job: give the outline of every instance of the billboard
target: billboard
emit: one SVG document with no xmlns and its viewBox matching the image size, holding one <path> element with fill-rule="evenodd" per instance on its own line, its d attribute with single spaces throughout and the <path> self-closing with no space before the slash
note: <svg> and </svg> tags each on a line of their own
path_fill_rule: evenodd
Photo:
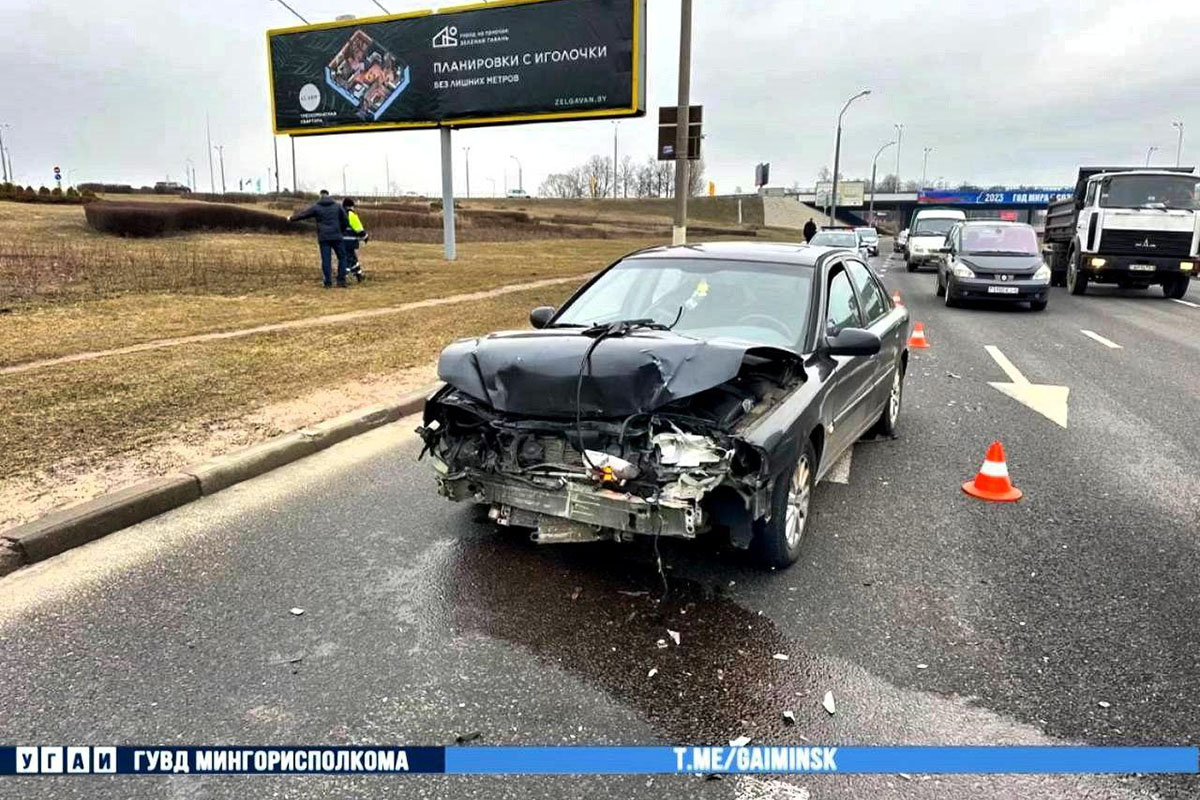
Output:
<svg viewBox="0 0 1200 800">
<path fill-rule="evenodd" d="M 837 204 L 839 208 L 855 208 L 864 206 L 865 181 L 838 181 L 838 200 Z M 819 207 L 830 206 L 833 186 L 832 181 L 823 181 L 816 184 L 815 195 L 816 193 L 815 204 Z"/>
<path fill-rule="evenodd" d="M 296 135 L 402 128 L 499 124 L 644 115 L 645 106 L 644 55 L 645 0 L 513 0 L 447 9 L 436 14 L 426 11 L 272 30 L 266 34 L 274 132 Z"/>
<path fill-rule="evenodd" d="M 918 196 L 918 203 L 925 204 L 1013 205 L 1047 205 L 1052 201 L 1072 198 L 1074 190 L 1070 187 L 1060 188 L 1004 190 L 922 190 Z"/>
</svg>

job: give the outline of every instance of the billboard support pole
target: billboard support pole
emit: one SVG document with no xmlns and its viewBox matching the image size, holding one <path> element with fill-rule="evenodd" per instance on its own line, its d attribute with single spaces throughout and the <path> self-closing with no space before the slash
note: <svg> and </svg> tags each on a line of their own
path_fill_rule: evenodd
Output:
<svg viewBox="0 0 1200 800">
<path fill-rule="evenodd" d="M 275 193 L 277 196 L 280 192 L 279 163 L 278 150 L 278 136 L 273 135 L 274 162 L 275 178 Z"/>
<path fill-rule="evenodd" d="M 681 23 L 679 61 L 677 123 L 675 154 L 675 215 L 672 241 L 673 245 L 686 244 L 689 154 L 688 139 L 690 116 L 690 67 L 692 0 L 681 0 Z"/>
<path fill-rule="evenodd" d="M 442 199 L 444 245 L 444 259 L 453 262 L 456 258 L 455 221 L 453 188 L 452 149 L 451 128 L 443 126 L 440 130 L 441 143 Z"/>
<path fill-rule="evenodd" d="M 292 173 L 293 181 L 293 193 L 299 193 L 296 169 L 296 161 L 295 136 L 289 136 L 291 144 Z"/>
</svg>

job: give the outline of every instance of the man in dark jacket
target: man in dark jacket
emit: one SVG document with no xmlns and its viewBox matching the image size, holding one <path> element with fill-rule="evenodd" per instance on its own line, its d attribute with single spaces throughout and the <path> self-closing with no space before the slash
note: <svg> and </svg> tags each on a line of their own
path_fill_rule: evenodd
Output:
<svg viewBox="0 0 1200 800">
<path fill-rule="evenodd" d="M 803 228 L 803 234 L 806 242 L 809 242 L 817 232 L 817 227 L 811 216 Z"/>
<path fill-rule="evenodd" d="M 297 221 L 311 218 L 315 219 L 317 226 L 317 235 L 321 258 L 321 265 L 325 289 L 332 285 L 331 266 L 332 254 L 336 253 L 338 265 L 337 274 L 337 287 L 347 288 L 346 278 L 347 260 L 343 242 L 343 232 L 349 225 L 345 209 L 330 196 L 327 190 L 321 190 L 319 200 L 308 208 L 289 217 L 289 221 Z"/>
</svg>

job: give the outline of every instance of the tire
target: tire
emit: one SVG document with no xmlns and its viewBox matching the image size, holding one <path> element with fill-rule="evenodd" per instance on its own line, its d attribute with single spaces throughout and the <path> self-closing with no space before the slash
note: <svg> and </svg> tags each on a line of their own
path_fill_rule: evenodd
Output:
<svg viewBox="0 0 1200 800">
<path fill-rule="evenodd" d="M 954 295 L 952 288 L 948 281 L 948 279 L 943 293 L 944 301 L 944 305 L 948 308 L 954 308 L 959 306 L 960 302 Z"/>
<path fill-rule="evenodd" d="M 944 283 L 943 283 L 941 271 L 939 269 L 937 277 L 935 293 L 936 297 L 944 297 L 946 293 L 946 288 Z"/>
<path fill-rule="evenodd" d="M 1084 274 L 1080 268 L 1080 256 L 1078 250 L 1072 250 L 1069 262 L 1066 281 L 1069 292 L 1073 295 L 1081 296 L 1086 293 L 1088 284 L 1088 277 Z"/>
<path fill-rule="evenodd" d="M 890 388 L 888 401 L 879 419 L 869 432 L 878 436 L 896 437 L 898 429 L 898 418 L 902 407 L 904 370 L 902 363 L 897 363 Z"/>
<path fill-rule="evenodd" d="M 917 266 L 911 259 L 906 257 L 905 265 L 908 272 L 917 272 Z"/>
<path fill-rule="evenodd" d="M 1042 311 L 1046 309 L 1047 305 L 1047 301 L 1045 300 L 1037 301 L 1039 300 L 1030 301 L 1030 307 L 1032 311 Z"/>
<path fill-rule="evenodd" d="M 1181 299 L 1185 296 L 1190 283 L 1190 279 L 1186 277 L 1180 277 L 1171 282 L 1162 285 L 1162 289 L 1164 297 L 1172 299 Z"/>
<path fill-rule="evenodd" d="M 754 521 L 753 553 L 759 563 L 767 567 L 786 568 L 798 560 L 805 537 L 810 528 L 811 503 L 816 465 L 816 457 L 811 442 L 806 441 L 796 462 L 777 477 L 772 492 L 770 520 L 762 519 Z M 789 513 L 789 506 L 797 513 Z"/>
</svg>

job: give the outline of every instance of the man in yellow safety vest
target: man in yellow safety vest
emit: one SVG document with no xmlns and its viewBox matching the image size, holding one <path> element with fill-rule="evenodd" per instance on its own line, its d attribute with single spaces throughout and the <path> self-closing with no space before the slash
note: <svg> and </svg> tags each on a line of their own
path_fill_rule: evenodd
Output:
<svg viewBox="0 0 1200 800">
<path fill-rule="evenodd" d="M 360 244 L 368 240 L 369 236 L 364 227 L 355 209 L 355 200 L 351 197 L 346 197 L 342 203 L 347 219 L 347 227 L 344 233 L 344 246 L 349 264 L 347 269 L 359 283 L 365 278 L 357 253 Z"/>
</svg>

